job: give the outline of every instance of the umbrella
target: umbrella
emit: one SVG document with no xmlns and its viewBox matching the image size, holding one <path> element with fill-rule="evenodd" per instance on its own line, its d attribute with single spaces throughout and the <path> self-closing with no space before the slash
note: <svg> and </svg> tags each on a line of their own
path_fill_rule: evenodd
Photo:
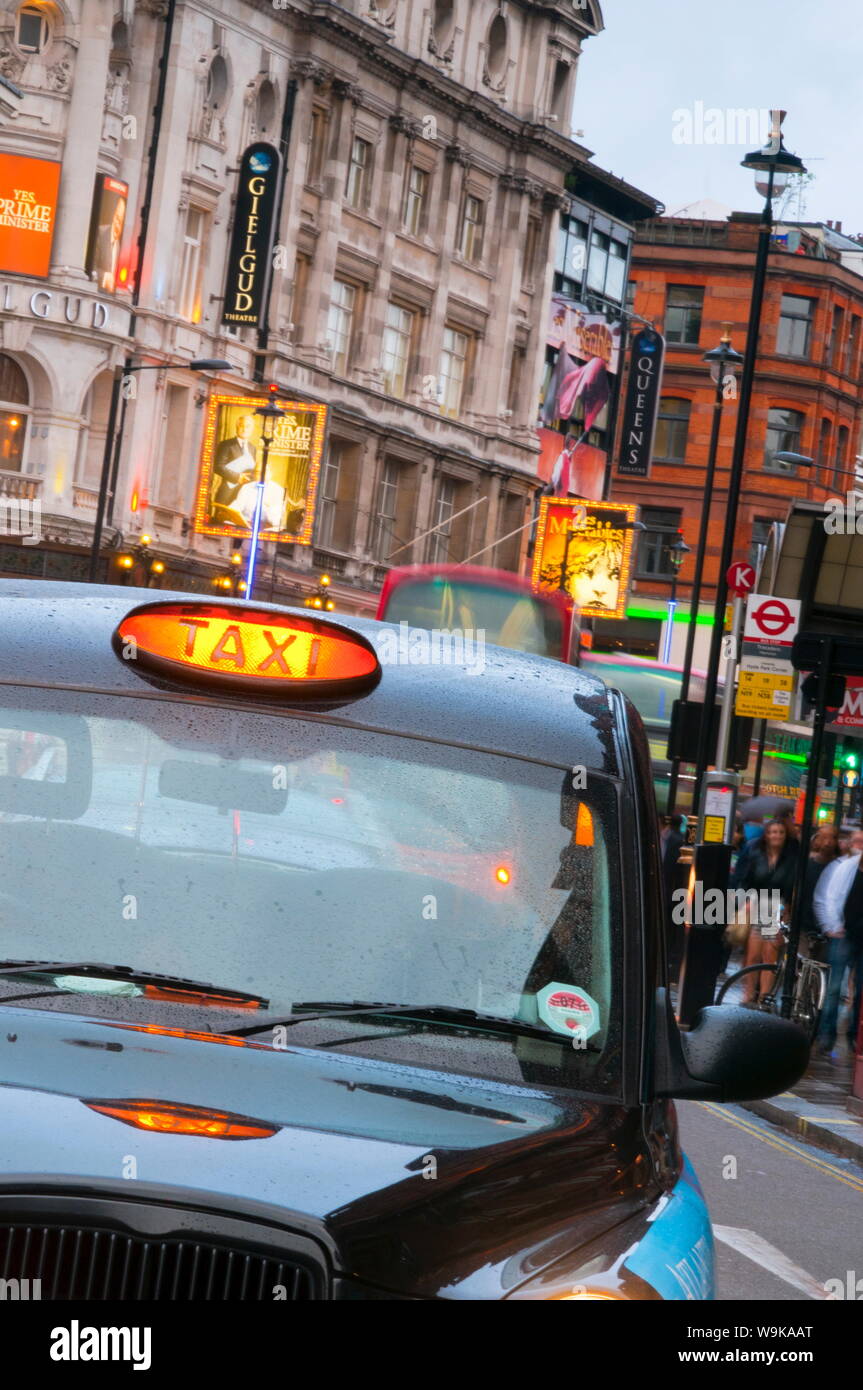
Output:
<svg viewBox="0 0 863 1390">
<path fill-rule="evenodd" d="M 794 802 L 787 798 L 775 795 L 762 795 L 750 798 L 740 807 L 740 814 L 743 821 L 754 821 L 774 817 L 785 811 L 794 811 Z"/>
</svg>

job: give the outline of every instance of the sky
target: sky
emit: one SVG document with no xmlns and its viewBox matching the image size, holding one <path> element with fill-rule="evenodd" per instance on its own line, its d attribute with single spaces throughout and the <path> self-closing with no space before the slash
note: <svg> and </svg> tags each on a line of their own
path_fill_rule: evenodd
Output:
<svg viewBox="0 0 863 1390">
<path fill-rule="evenodd" d="M 840 220 L 846 234 L 863 233 L 863 183 L 860 154 L 863 53 L 863 5 L 857 0 L 624 0 L 600 0 L 606 29 L 585 42 L 578 68 L 573 123 L 598 164 L 663 202 L 668 212 L 707 197 L 735 210 L 759 212 L 764 202 L 755 192 L 753 175 L 740 168 L 740 159 L 754 146 L 739 112 L 786 109 L 783 135 L 786 147 L 802 158 L 815 177 L 805 191 L 804 221 Z"/>
</svg>

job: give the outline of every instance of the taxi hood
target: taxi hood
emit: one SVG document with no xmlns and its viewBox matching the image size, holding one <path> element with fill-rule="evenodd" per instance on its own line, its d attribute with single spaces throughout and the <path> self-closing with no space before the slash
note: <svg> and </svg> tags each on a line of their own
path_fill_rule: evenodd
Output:
<svg viewBox="0 0 863 1390">
<path fill-rule="evenodd" d="M 200 1206 L 313 1233 L 337 1269 L 371 1285 L 413 1297 L 495 1298 L 656 1199 L 637 1111 L 608 1101 L 319 1050 L 171 1035 L 156 1030 L 16 1007 L 0 1010 L 0 1194 L 46 1192 L 115 1195 L 131 1200 Z M 223 1136 L 151 1127 L 162 1106 L 194 1117 L 217 1111 Z"/>
</svg>

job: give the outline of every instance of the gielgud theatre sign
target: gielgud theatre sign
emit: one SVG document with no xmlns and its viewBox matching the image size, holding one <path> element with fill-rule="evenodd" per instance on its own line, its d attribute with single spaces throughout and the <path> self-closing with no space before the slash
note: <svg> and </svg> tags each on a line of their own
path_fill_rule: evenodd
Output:
<svg viewBox="0 0 863 1390">
<path fill-rule="evenodd" d="M 228 265 L 222 316 L 222 323 L 260 327 L 265 312 L 266 294 L 271 273 L 275 207 L 281 167 L 280 155 L 274 147 L 265 143 L 256 143 L 246 150 L 241 160 L 238 191 Z"/>
</svg>

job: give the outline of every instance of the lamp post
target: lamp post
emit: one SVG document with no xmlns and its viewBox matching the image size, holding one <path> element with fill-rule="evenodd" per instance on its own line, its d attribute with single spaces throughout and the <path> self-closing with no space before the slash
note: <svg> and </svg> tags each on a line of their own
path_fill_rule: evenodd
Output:
<svg viewBox="0 0 863 1390">
<path fill-rule="evenodd" d="M 261 476 L 257 484 L 258 492 L 253 519 L 248 568 L 246 576 L 246 595 L 250 600 L 253 596 L 254 580 L 261 526 L 269 453 L 274 434 L 276 422 L 287 413 L 276 405 L 274 395 L 277 388 L 270 386 L 271 395 L 265 406 L 257 407 L 254 413 L 262 419 L 262 442 L 263 450 Z"/>
<path fill-rule="evenodd" d="M 673 625 L 677 604 L 676 596 L 679 573 L 687 555 L 691 553 L 691 549 L 685 542 L 682 533 L 678 532 L 675 543 L 666 547 L 669 561 L 672 567 L 671 591 L 667 609 L 666 630 L 661 658 L 662 664 L 668 664 L 670 659 L 673 635 Z"/>
<path fill-rule="evenodd" d="M 722 412 L 727 384 L 743 361 L 742 355 L 730 346 L 730 323 L 725 323 L 719 346 L 705 353 L 702 359 L 710 365 L 711 377 L 715 384 L 711 434 L 698 539 L 696 549 L 695 569 L 692 584 L 678 712 L 680 727 L 684 727 L 693 659 L 709 521 L 716 466 Z M 672 761 L 666 812 L 673 815 L 675 808 L 681 758 L 676 756 Z"/>
<path fill-rule="evenodd" d="M 790 177 L 806 172 L 802 160 L 785 149 L 780 131 L 785 112 L 773 111 L 771 133 L 764 148 L 747 154 L 741 164 L 756 174 L 756 188 L 765 198 L 759 232 L 731 467 L 726 500 L 724 532 L 717 578 L 713 625 L 707 669 L 703 716 L 699 727 L 693 805 L 702 826 L 702 802 L 710 753 L 711 715 L 716 701 L 725 611 L 728 598 L 727 574 L 732 562 L 745 458 L 750 411 L 773 220 L 772 200 L 784 192 Z M 703 1007 L 712 1003 L 722 956 L 722 931 L 703 923 L 694 924 L 687 934 L 679 1003 L 680 1022 L 688 1027 Z M 695 876 L 704 891 L 715 888 L 724 894 L 727 889 L 731 857 L 730 835 L 721 843 L 705 843 L 700 839 L 695 852 Z"/>
<path fill-rule="evenodd" d="M 112 477 L 116 478 L 123 436 L 123 427 L 117 428 L 117 417 L 122 385 L 132 373 L 144 371 L 161 371 L 171 366 L 183 366 L 192 371 L 232 371 L 231 363 L 221 359 L 196 359 L 187 364 L 175 364 L 165 363 L 118 366 L 114 372 L 99 487 L 96 516 L 91 544 L 88 582 L 97 583 L 102 536 L 106 514 L 112 490 Z"/>
<path fill-rule="evenodd" d="M 246 593 L 246 581 L 240 577 L 240 568 L 243 560 L 241 549 L 233 550 L 229 561 L 231 568 L 230 573 L 218 575 L 213 579 L 213 584 L 218 588 L 234 597 Z"/>
<path fill-rule="evenodd" d="M 151 587 L 153 578 L 162 575 L 166 569 L 163 560 L 150 558 L 149 548 L 153 539 L 146 532 L 138 538 L 137 542 L 130 547 L 130 551 L 119 556 L 117 560 L 118 567 L 123 571 L 123 585 L 128 584 L 131 573 L 137 564 L 145 565 L 147 575 L 145 587 Z"/>
<path fill-rule="evenodd" d="M 694 808 L 698 809 L 700 793 L 708 763 L 711 725 L 710 714 L 716 699 L 725 610 L 728 598 L 727 572 L 732 562 L 740 494 L 744 467 L 753 383 L 757 362 L 758 342 L 773 222 L 772 201 L 785 191 L 790 177 L 804 173 L 805 167 L 801 159 L 786 150 L 782 141 L 781 126 L 785 113 L 774 110 L 771 134 L 763 149 L 748 153 L 741 164 L 755 173 L 757 190 L 765 199 L 759 231 L 746 345 L 743 365 L 731 471 L 727 492 L 725 526 L 717 582 L 715 608 L 704 700 L 704 716 L 700 726 L 694 790 Z"/>
</svg>

